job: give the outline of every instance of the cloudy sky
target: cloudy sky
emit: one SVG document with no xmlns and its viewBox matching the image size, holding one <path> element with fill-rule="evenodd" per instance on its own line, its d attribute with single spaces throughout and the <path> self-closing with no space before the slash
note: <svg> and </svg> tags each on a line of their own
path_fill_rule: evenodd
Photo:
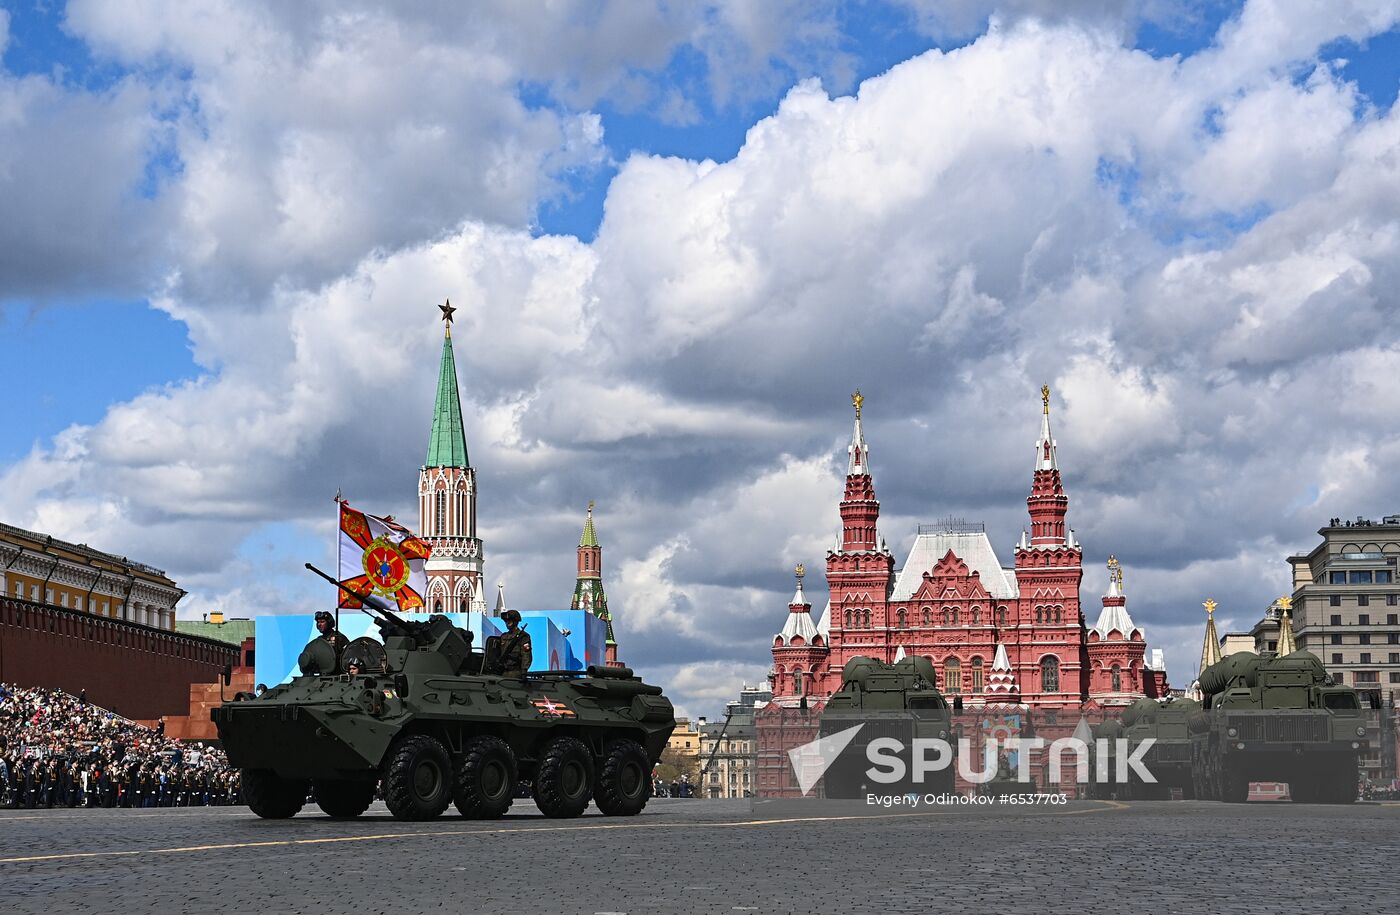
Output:
<svg viewBox="0 0 1400 915">
<path fill-rule="evenodd" d="M 1131 613 L 1166 654 L 1174 683 L 1194 673 L 1205 596 L 1219 599 L 1225 627 L 1247 627 L 1289 583 L 1285 555 L 1310 548 L 1326 518 L 1400 512 L 1400 113 L 1400 0 L 973 0 L 474 3 L 5 2 L 0 5 L 0 276 L 0 519 L 158 564 L 189 590 L 180 614 L 301 612 L 331 600 L 298 565 L 329 557 L 337 487 L 358 506 L 412 518 L 430 419 L 444 297 L 459 305 L 456 349 L 491 585 L 502 580 L 515 607 L 566 606 L 584 505 L 594 498 L 622 654 L 694 712 L 714 714 L 742 681 L 762 680 L 798 561 L 818 569 L 835 532 L 853 388 L 862 388 L 884 535 L 902 559 L 917 523 L 951 515 L 984 521 L 1005 564 L 1023 525 L 1042 382 L 1054 388 L 1058 450 L 1086 563 L 1084 602 L 1093 621 L 1109 552 L 1123 560 Z"/>
</svg>

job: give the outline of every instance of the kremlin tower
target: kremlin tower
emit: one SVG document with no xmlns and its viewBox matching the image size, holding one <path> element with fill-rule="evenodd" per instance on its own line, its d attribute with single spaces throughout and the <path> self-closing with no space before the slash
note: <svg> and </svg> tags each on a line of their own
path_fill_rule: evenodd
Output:
<svg viewBox="0 0 1400 915">
<path fill-rule="evenodd" d="M 590 501 L 583 530 L 578 547 L 577 581 L 571 604 L 573 610 L 587 610 L 606 623 L 605 662 L 610 667 L 623 667 L 617 656 L 617 645 L 601 577 L 601 548 L 598 542 L 593 520 L 594 503 Z"/>
<path fill-rule="evenodd" d="M 449 303 L 439 306 L 445 326 L 435 407 L 427 456 L 419 475 L 419 535 L 431 545 L 432 553 L 425 566 L 427 581 L 427 603 L 429 612 L 480 612 L 486 610 L 482 589 L 483 547 L 476 534 L 476 484 L 474 471 L 469 462 L 451 335 L 454 308 Z"/>
<path fill-rule="evenodd" d="M 1123 586 L 1123 573 L 1120 563 L 1113 555 L 1108 559 L 1109 589 L 1102 599 L 1103 607 L 1095 626 L 1088 633 L 1087 650 L 1090 674 L 1089 690 L 1103 705 L 1126 705 L 1147 695 L 1155 695 L 1155 686 L 1145 665 L 1146 645 L 1142 630 L 1134 625 L 1127 611 Z"/>
</svg>

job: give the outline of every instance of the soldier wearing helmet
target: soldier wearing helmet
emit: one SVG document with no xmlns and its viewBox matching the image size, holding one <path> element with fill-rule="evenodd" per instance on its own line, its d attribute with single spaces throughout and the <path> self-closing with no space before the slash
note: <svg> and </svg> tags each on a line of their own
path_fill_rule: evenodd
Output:
<svg viewBox="0 0 1400 915">
<path fill-rule="evenodd" d="M 499 636 L 499 662 L 501 676 L 521 677 L 529 670 L 532 662 L 532 650 L 530 636 L 520 625 L 521 616 L 517 610 L 507 609 L 502 613 L 500 619 L 507 625 L 507 632 Z"/>
<path fill-rule="evenodd" d="M 338 657 L 347 645 L 347 639 L 336 629 L 334 615 L 327 611 L 317 611 L 315 615 L 315 622 L 316 628 L 320 634 L 320 638 L 330 643 Z"/>
</svg>

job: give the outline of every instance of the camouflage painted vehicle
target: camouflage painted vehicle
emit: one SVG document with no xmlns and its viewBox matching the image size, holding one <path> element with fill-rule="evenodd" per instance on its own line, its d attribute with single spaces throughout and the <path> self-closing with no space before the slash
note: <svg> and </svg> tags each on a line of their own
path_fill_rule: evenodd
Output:
<svg viewBox="0 0 1400 915">
<path fill-rule="evenodd" d="M 908 657 L 890 665 L 869 657 L 854 657 L 844 665 L 842 687 L 831 696 L 823 709 L 819 732 L 822 737 L 834 735 L 858 725 L 862 726 L 840 757 L 827 771 L 823 781 L 826 798 L 858 798 L 877 787 L 881 793 L 952 791 L 954 785 L 955 761 L 950 758 L 948 767 L 914 782 L 910 760 L 914 738 L 942 738 L 955 746 L 949 703 L 935 686 L 937 681 L 932 663 L 924 657 Z M 882 737 L 895 737 L 907 749 L 901 756 L 906 763 L 905 779 L 891 784 L 874 784 L 864 774 L 870 766 L 866 755 L 868 743 Z"/>
<path fill-rule="evenodd" d="M 1092 780 L 1089 789 L 1090 797 L 1097 799 L 1115 799 L 1125 795 L 1125 786 L 1111 780 L 1118 764 L 1117 757 L 1117 740 L 1124 737 L 1125 728 L 1120 720 L 1109 718 L 1092 727 L 1094 742 L 1091 752 L 1093 772 L 1103 771 L 1109 773 L 1111 779 L 1102 783 L 1096 778 Z M 1106 759 L 1100 760 L 1099 756 L 1102 751 Z"/>
<path fill-rule="evenodd" d="M 651 772 L 675 726 L 673 708 L 659 687 L 645 684 L 628 669 L 591 667 L 586 671 L 545 671 L 514 678 L 491 674 L 493 638 L 482 651 L 473 651 L 471 634 L 439 615 L 422 622 L 402 620 L 375 598 L 361 598 L 374 609 L 383 641 L 356 639 L 339 655 L 326 639 L 314 639 L 300 655 L 300 676 L 255 698 L 248 693 L 212 711 L 229 763 L 242 769 L 243 797 L 255 814 L 267 818 L 290 818 L 301 809 L 310 789 L 322 810 L 333 817 L 356 817 L 368 809 L 380 781 L 389 811 L 400 820 L 431 820 L 453 803 L 465 818 L 501 817 L 510 806 L 519 780 L 531 782 L 535 802 L 547 817 L 576 817 L 594 800 L 604 815 L 625 816 L 640 813 L 651 795 Z"/>
<path fill-rule="evenodd" d="M 1265 659 L 1249 652 L 1234 654 L 1202 671 L 1199 684 L 1205 697 L 1202 709 L 1189 718 L 1194 786 L 1198 797 L 1239 803 L 1247 799 L 1250 781 L 1287 781 L 1294 802 L 1352 803 L 1357 799 L 1358 756 L 1365 746 L 1366 728 L 1356 690 L 1333 684 L 1319 658 L 1307 651 L 1295 651 L 1285 656 Z"/>
<path fill-rule="evenodd" d="M 1172 788 L 1181 789 L 1184 798 L 1189 799 L 1196 795 L 1192 771 L 1192 744 L 1188 721 L 1202 710 L 1200 704 L 1190 699 L 1170 699 L 1161 702 L 1145 698 L 1138 700 L 1124 710 L 1120 720 L 1122 728 L 1121 736 L 1127 739 L 1130 752 L 1146 739 L 1151 738 L 1155 741 L 1140 758 L 1144 767 L 1157 779 L 1156 784 L 1149 784 L 1133 777 L 1126 785 L 1118 785 L 1119 797 L 1138 799 L 1167 799 Z"/>
</svg>

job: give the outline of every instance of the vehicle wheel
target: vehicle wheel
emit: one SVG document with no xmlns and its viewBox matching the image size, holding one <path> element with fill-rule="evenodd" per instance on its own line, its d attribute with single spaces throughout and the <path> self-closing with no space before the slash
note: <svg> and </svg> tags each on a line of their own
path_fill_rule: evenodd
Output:
<svg viewBox="0 0 1400 915">
<path fill-rule="evenodd" d="M 243 799 L 258 817 L 273 819 L 290 818 L 300 811 L 306 800 L 308 781 L 282 778 L 270 770 L 260 769 L 244 769 L 241 774 Z"/>
<path fill-rule="evenodd" d="M 497 737 L 484 735 L 472 738 L 466 742 L 465 751 L 457 767 L 453 800 L 458 811 L 467 819 L 490 819 L 502 817 L 512 804 L 517 781 L 517 766 L 514 754 L 506 742 Z"/>
<path fill-rule="evenodd" d="M 554 818 L 578 817 L 588 806 L 593 780 L 593 759 L 586 745 L 574 738 L 558 737 L 548 743 L 539 761 L 533 784 L 533 797 L 538 807 L 546 816 Z"/>
<path fill-rule="evenodd" d="M 384 775 L 386 804 L 395 819 L 419 821 L 438 817 L 452 800 L 452 769 L 450 757 L 440 741 L 426 735 L 411 735 L 400 740 L 390 752 Z"/>
<path fill-rule="evenodd" d="M 609 743 L 605 749 L 603 763 L 592 795 L 601 812 L 609 816 L 634 816 L 643 809 L 651 795 L 650 759 L 645 749 L 633 739 L 618 739 Z"/>
<path fill-rule="evenodd" d="M 1220 788 L 1221 800 L 1230 803 L 1242 803 L 1247 801 L 1250 783 L 1246 776 L 1234 766 L 1222 766 Z"/>
<path fill-rule="evenodd" d="M 322 811 L 334 818 L 352 818 L 360 816 L 373 802 L 376 785 L 374 780 L 318 779 L 313 784 L 316 802 Z"/>
</svg>

